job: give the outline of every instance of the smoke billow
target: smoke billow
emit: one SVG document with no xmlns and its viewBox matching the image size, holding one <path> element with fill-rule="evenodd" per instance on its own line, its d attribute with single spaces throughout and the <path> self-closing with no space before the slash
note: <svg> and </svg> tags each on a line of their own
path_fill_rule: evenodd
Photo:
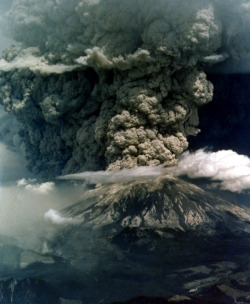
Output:
<svg viewBox="0 0 250 304">
<path fill-rule="evenodd" d="M 5 30 L 17 43 L 3 52 L 0 62 L 0 101 L 6 111 L 15 115 L 20 124 L 19 136 L 25 145 L 25 154 L 29 167 L 33 172 L 45 175 L 56 175 L 86 170 L 95 170 L 131 168 L 138 166 L 173 165 L 177 163 L 177 158 L 188 146 L 187 137 L 198 133 L 198 107 L 212 100 L 213 94 L 213 86 L 206 78 L 204 68 L 230 58 L 236 60 L 250 55 L 248 39 L 250 20 L 250 1 L 196 0 L 183 1 L 157 0 L 128 0 L 124 1 L 110 0 L 60 0 L 14 0 L 12 7 L 7 14 Z"/>
</svg>

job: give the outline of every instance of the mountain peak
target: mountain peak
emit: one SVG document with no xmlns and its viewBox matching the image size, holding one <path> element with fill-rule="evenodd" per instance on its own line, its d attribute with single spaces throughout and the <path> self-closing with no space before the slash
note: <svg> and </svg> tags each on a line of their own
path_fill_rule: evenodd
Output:
<svg viewBox="0 0 250 304">
<path fill-rule="evenodd" d="M 133 181 L 122 183 L 100 185 L 94 189 L 87 191 L 81 201 L 74 205 L 64 209 L 64 214 L 82 221 L 84 225 L 96 227 L 111 225 L 122 228 L 129 227 L 160 229 L 164 228 L 184 231 L 196 229 L 203 230 L 207 232 L 212 231 L 221 223 L 231 230 L 246 229 L 246 223 L 250 221 L 250 214 L 249 210 L 219 197 L 192 184 L 171 176 L 162 176 L 141 181 Z"/>
</svg>

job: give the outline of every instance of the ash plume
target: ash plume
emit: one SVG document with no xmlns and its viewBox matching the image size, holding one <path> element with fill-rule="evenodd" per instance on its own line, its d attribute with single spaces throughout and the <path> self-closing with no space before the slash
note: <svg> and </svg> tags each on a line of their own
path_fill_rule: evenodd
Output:
<svg viewBox="0 0 250 304">
<path fill-rule="evenodd" d="M 235 60 L 250 56 L 249 48 L 250 2 L 245 0 L 236 1 L 210 0 L 153 0 L 128 0 L 124 1 L 112 0 L 44 0 L 14 0 L 11 8 L 6 16 L 5 33 L 17 42 L 14 46 L 8 47 L 3 53 L 0 62 L 0 101 L 6 111 L 15 115 L 21 125 L 19 134 L 25 145 L 25 154 L 29 167 L 33 172 L 52 176 L 88 170 L 112 170 L 139 166 L 176 165 L 178 156 L 188 147 L 187 137 L 198 133 L 198 108 L 213 99 L 213 86 L 206 78 L 204 69 L 228 58 Z"/>
</svg>

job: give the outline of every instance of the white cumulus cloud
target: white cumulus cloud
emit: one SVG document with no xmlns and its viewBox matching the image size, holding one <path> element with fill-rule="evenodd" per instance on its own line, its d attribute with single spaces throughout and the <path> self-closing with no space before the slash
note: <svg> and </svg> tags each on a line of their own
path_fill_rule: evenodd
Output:
<svg viewBox="0 0 250 304">
<path fill-rule="evenodd" d="M 235 152 L 231 150 L 223 150 L 216 152 L 207 152 L 201 149 L 193 153 L 187 152 L 182 155 L 177 166 L 173 167 L 170 171 L 178 176 L 185 175 L 191 178 L 211 178 L 212 180 L 219 181 L 219 187 L 224 190 L 228 190 L 234 192 L 240 192 L 247 189 L 250 189 L 250 159 L 244 155 L 240 155 Z"/>
<path fill-rule="evenodd" d="M 55 224 L 59 225 L 68 224 L 76 224 L 80 222 L 76 219 L 70 217 L 68 218 L 62 216 L 58 211 L 53 209 L 49 209 L 44 215 L 44 219 L 50 221 Z"/>
<path fill-rule="evenodd" d="M 36 179 L 26 179 L 24 178 L 17 181 L 17 186 L 20 187 L 24 187 L 24 189 L 40 194 L 48 194 L 52 192 L 55 188 L 55 186 L 54 182 L 35 183 L 36 181 Z"/>
</svg>

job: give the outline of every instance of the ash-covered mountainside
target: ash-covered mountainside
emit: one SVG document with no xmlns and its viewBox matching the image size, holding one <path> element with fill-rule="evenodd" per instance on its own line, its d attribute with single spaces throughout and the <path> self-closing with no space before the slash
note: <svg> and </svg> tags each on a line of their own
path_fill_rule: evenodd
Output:
<svg viewBox="0 0 250 304">
<path fill-rule="evenodd" d="M 205 304 L 229 304 L 237 302 L 248 303 L 250 288 L 250 242 L 249 238 L 250 218 L 250 211 L 180 179 L 168 176 L 159 176 L 124 182 L 91 186 L 80 202 L 59 212 L 51 209 L 45 215 L 46 223 L 43 232 L 37 240 L 37 245 L 24 249 L 22 239 L 0 236 L 0 300 L 5 304 L 45 304 L 85 304 L 102 303 L 106 304 L 126 302 L 134 298 L 130 303 L 159 303 L 173 303 L 181 303 L 182 298 L 190 303 Z"/>
<path fill-rule="evenodd" d="M 97 228 L 108 226 L 121 230 L 127 227 L 133 228 L 166 229 L 171 229 L 183 231 L 193 230 L 202 231 L 207 234 L 214 232 L 221 228 L 233 231 L 241 230 L 250 232 L 250 211 L 225 200 L 192 184 L 171 176 L 161 176 L 142 181 L 132 181 L 124 183 L 118 183 L 102 185 L 88 191 L 81 202 L 69 207 L 62 211 L 65 215 L 79 220 L 85 225 Z"/>
<path fill-rule="evenodd" d="M 105 303 L 120 302 L 135 298 L 131 303 L 137 303 L 138 295 L 147 297 L 141 299 L 143 303 L 158 303 L 156 296 L 163 303 L 174 299 L 182 301 L 180 297 L 174 295 L 181 295 L 191 303 L 216 303 L 233 304 L 235 299 L 248 303 L 250 288 L 249 256 L 250 248 L 249 236 L 250 228 L 250 211 L 180 179 L 164 176 L 141 181 L 100 185 L 88 191 L 82 201 L 75 205 L 61 211 L 61 216 L 65 219 L 70 218 L 72 225 L 65 224 L 62 234 L 58 234 L 51 240 L 46 243 L 50 251 L 70 262 L 70 265 L 79 269 L 84 273 L 84 282 L 94 294 L 92 301 L 101 300 Z M 84 303 L 89 301 L 83 298 Z M 95 290 L 99 291 L 98 297 Z"/>
<path fill-rule="evenodd" d="M 198 133 L 198 108 L 212 100 L 213 94 L 213 85 L 207 80 L 204 69 L 228 58 L 235 60 L 249 56 L 249 46 L 248 39 L 250 24 L 249 14 L 250 6 L 248 1 L 201 0 L 177 1 L 165 0 L 103 0 L 97 1 L 15 0 L 6 17 L 4 32 L 19 43 L 4 50 L 0 64 L 0 101 L 6 111 L 15 115 L 20 124 L 19 135 L 13 134 L 13 144 L 17 146 L 25 146 L 25 154 L 29 167 L 33 172 L 48 176 L 52 176 L 86 170 L 118 169 L 149 165 L 175 165 L 180 154 L 188 147 L 187 137 Z"/>
</svg>

